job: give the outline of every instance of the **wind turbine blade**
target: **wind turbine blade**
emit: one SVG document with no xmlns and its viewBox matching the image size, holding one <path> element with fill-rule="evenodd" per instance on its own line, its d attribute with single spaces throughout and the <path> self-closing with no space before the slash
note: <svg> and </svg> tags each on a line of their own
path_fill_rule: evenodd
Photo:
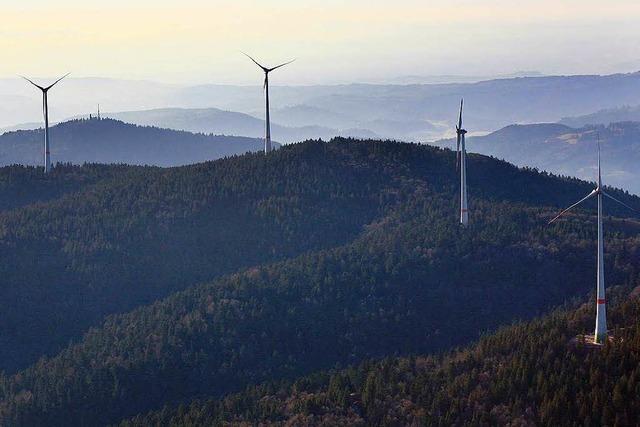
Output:
<svg viewBox="0 0 640 427">
<path fill-rule="evenodd" d="M 595 189 L 582 199 L 563 210 L 551 220 L 550 220 L 548 224 L 551 224 L 564 214 L 573 208 L 577 206 L 591 197 L 597 194 L 597 189 L 596 191 Z"/>
<path fill-rule="evenodd" d="M 295 61 L 297 59 L 294 59 L 276 66 L 269 69 L 268 68 L 268 72 L 270 72 L 274 70 L 289 64 Z"/>
<path fill-rule="evenodd" d="M 19 76 L 24 79 L 30 83 L 34 86 L 38 88 L 43 91 L 47 90 L 43 87 L 37 84 L 28 78 L 24 76 Z"/>
<path fill-rule="evenodd" d="M 463 103 L 463 99 L 461 99 L 460 108 L 459 116 L 458 129 L 462 129 L 462 121 Z"/>
<path fill-rule="evenodd" d="M 258 66 L 266 72 L 270 71 L 270 70 L 262 65 L 258 62 L 252 57 L 244 52 L 240 52 L 242 53 L 250 59 Z"/>
<path fill-rule="evenodd" d="M 640 213 L 637 209 L 635 209 L 621 201 L 614 197 L 608 193 L 602 190 L 601 190 L 603 194 L 612 200 L 618 203 L 636 213 Z"/>
<path fill-rule="evenodd" d="M 263 86 L 263 90 L 266 90 L 268 83 L 268 78 L 265 73 L 265 78 Z"/>
<path fill-rule="evenodd" d="M 68 73 L 58 79 L 53 83 L 44 89 L 45 90 L 47 90 L 53 87 L 54 86 L 66 77 L 70 75 L 70 73 Z"/>
</svg>

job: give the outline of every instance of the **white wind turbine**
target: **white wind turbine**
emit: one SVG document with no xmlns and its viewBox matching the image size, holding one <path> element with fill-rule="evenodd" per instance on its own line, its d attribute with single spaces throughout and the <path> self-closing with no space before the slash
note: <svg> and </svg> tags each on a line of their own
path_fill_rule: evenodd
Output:
<svg viewBox="0 0 640 427">
<path fill-rule="evenodd" d="M 269 95 L 268 74 L 276 69 L 292 63 L 295 59 L 281 64 L 274 67 L 270 68 L 265 67 L 259 63 L 253 58 L 247 54 L 243 52 L 243 54 L 253 61 L 253 62 L 263 70 L 265 75 L 264 85 L 266 104 L 265 127 L 265 144 L 264 148 L 265 154 L 269 153 L 272 149 L 271 139 L 270 124 L 270 118 Z"/>
<path fill-rule="evenodd" d="M 50 172 L 51 168 L 49 134 L 48 104 L 48 91 L 59 82 L 63 79 L 69 75 L 69 73 L 63 76 L 50 85 L 46 87 L 41 86 L 35 83 L 31 80 L 26 77 L 20 76 L 36 87 L 42 91 L 43 97 L 43 104 L 44 126 L 44 170 L 45 174 Z"/>
<path fill-rule="evenodd" d="M 595 189 L 582 199 L 562 211 L 548 223 L 551 224 L 567 212 L 592 197 L 596 196 L 598 205 L 597 216 L 597 290 L 596 313 L 596 320 L 594 338 L 595 343 L 602 344 L 606 341 L 607 337 L 606 306 L 605 289 L 604 261 L 603 222 L 602 215 L 603 195 L 635 212 L 639 212 L 607 193 L 602 186 L 600 152 L 600 143 L 598 138 L 598 168 L 597 185 Z"/>
<path fill-rule="evenodd" d="M 457 165 L 460 170 L 460 222 L 463 226 L 467 226 L 469 218 L 468 211 L 467 189 L 466 170 L 466 158 L 465 135 L 468 132 L 462 128 L 463 98 L 461 99 L 459 116 L 459 120 L 456 127 L 457 139 Z"/>
</svg>

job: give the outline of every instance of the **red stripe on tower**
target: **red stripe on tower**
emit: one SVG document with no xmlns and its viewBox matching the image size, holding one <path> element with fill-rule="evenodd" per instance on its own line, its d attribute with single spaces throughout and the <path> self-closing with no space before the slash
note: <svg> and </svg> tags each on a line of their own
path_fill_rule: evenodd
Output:
<svg viewBox="0 0 640 427">
<path fill-rule="evenodd" d="M 605 304 L 605 299 L 597 299 L 597 303 L 598 305 Z"/>
</svg>

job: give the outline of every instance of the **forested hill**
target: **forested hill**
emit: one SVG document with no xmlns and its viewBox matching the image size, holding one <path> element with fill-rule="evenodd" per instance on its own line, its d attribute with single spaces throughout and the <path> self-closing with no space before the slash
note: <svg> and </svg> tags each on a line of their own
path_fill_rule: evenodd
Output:
<svg viewBox="0 0 640 427">
<path fill-rule="evenodd" d="M 89 164 L 79 167 L 67 164 L 58 164 L 46 178 L 43 174 L 42 167 L 26 167 L 18 165 L 9 166 L 0 168 L 0 212 L 28 205 L 55 200 L 66 194 L 80 191 L 94 185 L 112 180 L 118 176 L 136 172 L 139 168 L 123 165 L 111 165 Z"/>
<path fill-rule="evenodd" d="M 264 146 L 261 139 L 231 136 L 205 135 L 146 126 L 138 126 L 111 119 L 94 119 L 73 120 L 56 125 L 50 129 L 51 157 L 54 163 L 60 162 L 77 164 L 90 163 L 119 163 L 137 165 L 175 166 L 196 163 L 232 155 L 261 150 Z M 0 135 L 0 166 L 17 164 L 38 166 L 42 165 L 43 129 L 8 132 Z"/>
<path fill-rule="evenodd" d="M 4 273 L 18 269 L 8 287 L 11 304 L 1 308 L 7 318 L 39 303 L 28 323 L 17 317 L 11 325 L 22 332 L 12 343 L 35 354 L 36 338 L 57 337 L 58 341 L 38 350 L 49 351 L 110 312 L 123 311 L 180 289 L 189 288 L 131 312 L 108 317 L 102 325 L 87 332 L 81 341 L 0 381 L 0 422 L 10 425 L 101 425 L 197 397 L 219 397 L 262 381 L 297 377 L 314 371 L 380 357 L 443 350 L 476 339 L 481 333 L 517 319 L 538 315 L 574 296 L 583 297 L 593 290 L 595 255 L 593 211 L 580 210 L 551 227 L 546 222 L 558 209 L 591 190 L 593 184 L 554 177 L 481 156 L 469 156 L 472 226 L 463 230 L 457 223 L 457 184 L 454 152 L 425 146 L 388 142 L 337 139 L 329 143 L 312 141 L 283 148 L 268 156 L 250 155 L 176 169 L 142 168 L 44 205 L 24 207 L 2 214 Z M 607 202 L 607 213 L 621 216 L 606 219 L 606 265 L 611 285 L 637 282 L 640 256 L 639 221 Z M 46 253 L 48 266 L 22 262 L 34 253 Z M 640 205 L 640 199 L 610 190 L 630 205 Z M 68 312 L 81 314 L 80 321 L 70 322 Z"/>
<path fill-rule="evenodd" d="M 120 427 L 242 425 L 341 425 L 348 426 L 383 425 L 476 426 L 480 425 L 621 426 L 640 425 L 640 309 L 639 288 L 631 299 L 615 306 L 610 314 L 615 340 L 601 350 L 590 349 L 579 342 L 573 342 L 576 332 L 589 333 L 593 326 L 593 301 L 576 310 L 558 311 L 539 320 L 506 328 L 481 339 L 478 344 L 438 357 L 390 358 L 380 362 L 369 361 L 349 369 L 312 375 L 289 382 L 273 382 L 247 388 L 244 392 L 219 400 L 199 401 L 140 416 L 122 423 Z"/>
</svg>

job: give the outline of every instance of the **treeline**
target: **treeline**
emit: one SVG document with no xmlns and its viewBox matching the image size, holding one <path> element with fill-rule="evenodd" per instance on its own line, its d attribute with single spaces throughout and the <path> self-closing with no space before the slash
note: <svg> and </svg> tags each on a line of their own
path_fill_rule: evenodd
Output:
<svg viewBox="0 0 640 427">
<path fill-rule="evenodd" d="M 505 328 L 494 334 L 482 338 L 478 344 L 441 356 L 390 358 L 377 362 L 369 361 L 348 369 L 319 373 L 292 381 L 272 382 L 249 387 L 243 392 L 218 400 L 200 400 L 136 417 L 121 423 L 121 427 L 154 426 L 275 425 L 367 425 L 394 426 L 398 425 L 475 426 L 481 425 L 628 426 L 640 424 L 640 295 L 638 287 L 634 297 L 616 305 L 611 314 L 613 340 L 600 349 L 592 349 L 576 338 L 577 333 L 590 333 L 593 326 L 593 301 L 575 310 L 559 310 L 539 320 Z"/>
</svg>

